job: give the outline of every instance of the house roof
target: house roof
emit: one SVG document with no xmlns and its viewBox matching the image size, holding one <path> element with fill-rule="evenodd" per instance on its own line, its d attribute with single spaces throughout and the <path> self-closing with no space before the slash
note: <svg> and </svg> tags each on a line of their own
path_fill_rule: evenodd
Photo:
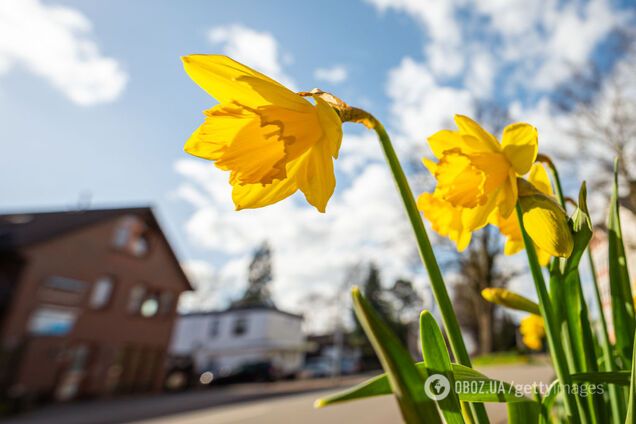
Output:
<svg viewBox="0 0 636 424">
<path fill-rule="evenodd" d="M 193 289 L 181 266 L 177 257 L 160 226 L 151 207 L 144 206 L 141 207 L 60 211 L 38 212 L 27 212 L 0 214 L 0 252 L 7 251 L 18 251 L 23 248 L 52 239 L 74 230 L 126 215 L 136 215 L 143 219 L 149 227 L 157 231 L 165 243 L 177 269 L 186 284 L 188 290 Z"/>
<path fill-rule="evenodd" d="M 263 305 L 252 305 L 254 306 L 249 306 L 233 307 L 221 310 L 207 311 L 200 311 L 188 313 L 184 313 L 180 315 L 181 317 L 204 316 L 215 316 L 237 311 L 269 311 L 295 318 L 299 319 L 303 319 L 303 315 L 283 311 L 273 306 Z"/>
</svg>

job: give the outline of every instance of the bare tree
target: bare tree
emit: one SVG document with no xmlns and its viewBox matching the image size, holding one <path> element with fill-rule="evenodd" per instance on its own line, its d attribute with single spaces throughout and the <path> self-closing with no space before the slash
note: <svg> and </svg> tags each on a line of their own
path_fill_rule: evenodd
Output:
<svg viewBox="0 0 636 424">
<path fill-rule="evenodd" d="M 605 53 L 607 58 L 604 62 L 595 61 L 577 73 L 571 82 L 557 90 L 554 96 L 554 101 L 560 111 L 567 113 L 572 118 L 566 132 L 577 141 L 576 158 L 585 158 L 585 163 L 588 169 L 585 176 L 595 191 L 609 195 L 609 186 L 614 165 L 614 158 L 619 157 L 618 171 L 626 189 L 621 200 L 624 206 L 636 214 L 636 42 L 636 31 L 621 33 L 613 49 Z"/>
<path fill-rule="evenodd" d="M 484 300 L 481 295 L 482 290 L 489 287 L 506 287 L 511 279 L 519 274 L 519 270 L 510 269 L 499 266 L 499 259 L 503 256 L 502 249 L 502 241 L 496 228 L 489 226 L 475 233 L 472 242 L 466 251 L 456 255 L 454 262 L 457 273 L 454 279 L 454 304 L 458 319 L 464 330 L 469 332 L 477 343 L 479 352 L 483 354 L 502 349 L 508 348 L 507 335 L 510 323 L 503 310 L 500 319 L 495 319 L 498 307 Z"/>
</svg>

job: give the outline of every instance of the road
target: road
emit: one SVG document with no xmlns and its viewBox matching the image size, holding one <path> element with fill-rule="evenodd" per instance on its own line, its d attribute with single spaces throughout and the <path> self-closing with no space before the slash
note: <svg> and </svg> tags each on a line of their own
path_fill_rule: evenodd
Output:
<svg viewBox="0 0 636 424">
<path fill-rule="evenodd" d="M 354 423 L 375 424 L 400 423 L 401 419 L 397 405 L 393 397 L 387 396 L 340 404 L 316 410 L 312 406 L 315 399 L 334 391 L 332 389 L 318 392 L 289 396 L 272 400 L 262 400 L 234 406 L 222 407 L 138 422 L 135 424 L 239 424 L 271 424 L 288 423 L 321 424 Z M 554 377 L 551 367 L 544 365 L 506 365 L 495 367 L 488 367 L 481 370 L 491 378 L 505 380 L 517 384 L 550 383 Z M 487 408 L 492 424 L 507 423 L 506 409 L 504 404 L 488 404 Z"/>
<path fill-rule="evenodd" d="M 147 424 L 258 424 L 301 423 L 305 424 L 322 423 L 332 424 L 358 422 L 373 424 L 401 422 L 399 412 L 393 397 L 387 396 L 341 404 L 319 409 L 313 409 L 313 400 L 356 383 L 362 377 L 350 377 L 340 382 L 340 388 L 334 387 L 334 382 L 327 380 L 284 382 L 272 384 L 249 384 L 178 394 L 96 401 L 65 405 L 54 405 L 5 421 L 8 424 L 107 424 L 124 423 Z M 546 365 L 502 365 L 494 367 L 485 367 L 480 370 L 490 377 L 520 384 L 542 383 L 549 384 L 553 378 L 552 369 Z M 487 408 L 493 424 L 506 423 L 505 404 L 488 404 Z"/>
</svg>

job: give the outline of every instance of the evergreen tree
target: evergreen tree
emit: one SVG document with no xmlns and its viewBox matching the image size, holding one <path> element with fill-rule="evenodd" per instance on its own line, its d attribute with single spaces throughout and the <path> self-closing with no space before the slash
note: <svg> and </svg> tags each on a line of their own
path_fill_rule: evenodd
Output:
<svg viewBox="0 0 636 424">
<path fill-rule="evenodd" d="M 233 303 L 231 307 L 262 306 L 268 306 L 273 307 L 274 305 L 269 288 L 269 283 L 273 280 L 272 269 L 272 252 L 268 242 L 265 242 L 254 252 L 253 257 L 248 269 L 248 284 L 246 290 L 241 298 Z"/>
</svg>

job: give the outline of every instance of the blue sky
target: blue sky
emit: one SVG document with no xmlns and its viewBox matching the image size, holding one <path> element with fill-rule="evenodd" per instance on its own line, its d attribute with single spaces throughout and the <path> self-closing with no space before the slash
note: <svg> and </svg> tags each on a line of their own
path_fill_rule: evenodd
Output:
<svg viewBox="0 0 636 424">
<path fill-rule="evenodd" d="M 233 213 L 225 175 L 204 161 L 187 157 L 181 146 L 201 121 L 201 112 L 215 103 L 184 74 L 179 57 L 189 53 L 226 53 L 253 66 L 262 65 L 300 89 L 323 88 L 356 105 L 365 106 L 388 125 L 402 154 L 426 155 L 425 136 L 451 123 L 453 113 L 473 114 L 480 100 L 494 100 L 506 108 L 515 119 L 531 120 L 549 140 L 544 147 L 549 150 L 557 141 L 567 147 L 553 122 L 549 95 L 591 60 L 620 61 L 604 48 L 618 28 L 634 28 L 634 4 L 607 0 L 522 2 L 462 1 L 373 0 L 365 1 L 112 1 L 17 0 L 0 4 L 0 47 L 0 179 L 0 208 L 12 211 L 74 207 L 82 194 L 90 193 L 92 206 L 154 205 L 183 263 L 199 283 L 201 293 L 188 299 L 186 307 L 220 307 L 243 287 L 249 253 L 265 238 L 272 242 L 276 259 L 274 293 L 282 305 L 293 309 L 308 291 L 334 291 L 348 266 L 362 259 L 379 261 L 387 279 L 409 275 L 423 286 L 425 280 L 413 262 L 413 245 L 373 137 L 360 128 L 347 127 L 342 159 L 338 161 L 338 191 L 324 217 L 309 209 L 296 197 L 266 210 Z"/>
</svg>

